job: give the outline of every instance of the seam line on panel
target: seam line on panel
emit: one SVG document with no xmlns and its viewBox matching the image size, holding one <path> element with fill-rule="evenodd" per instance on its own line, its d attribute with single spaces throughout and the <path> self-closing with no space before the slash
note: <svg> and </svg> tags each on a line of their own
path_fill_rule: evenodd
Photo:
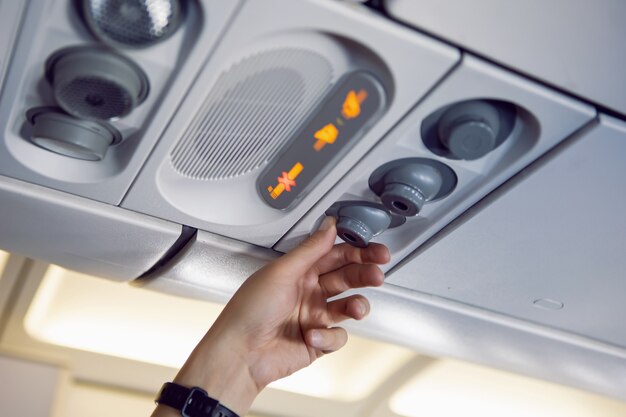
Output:
<svg viewBox="0 0 626 417">
<path fill-rule="evenodd" d="M 181 233 L 177 239 L 172 245 L 155 264 L 137 278 L 129 282 L 132 285 L 139 286 L 158 275 L 159 271 L 167 267 L 173 260 L 187 245 L 197 235 L 197 229 L 184 225 L 182 227 Z"/>
</svg>

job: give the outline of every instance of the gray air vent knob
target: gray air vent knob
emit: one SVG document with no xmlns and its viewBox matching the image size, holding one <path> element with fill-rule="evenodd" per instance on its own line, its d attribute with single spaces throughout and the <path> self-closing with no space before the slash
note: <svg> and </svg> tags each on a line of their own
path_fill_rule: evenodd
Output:
<svg viewBox="0 0 626 417">
<path fill-rule="evenodd" d="M 119 143 L 122 138 L 118 130 L 107 123 L 77 119 L 64 113 L 59 108 L 49 107 L 39 107 L 28 110 L 26 117 L 32 126 L 31 140 L 40 147 L 56 153 L 74 158 L 93 161 L 97 161 L 103 159 L 109 146 Z"/>
<path fill-rule="evenodd" d="M 180 0 L 81 0 L 81 12 L 87 26 L 98 39 L 114 47 L 140 48 L 150 46 L 166 39 L 174 33 L 180 26 L 183 20 L 183 8 Z"/>
<path fill-rule="evenodd" d="M 391 213 L 382 205 L 363 201 L 342 201 L 334 204 L 326 211 L 326 215 L 332 216 L 337 219 L 337 233 L 340 238 L 351 245 L 358 247 L 367 247 L 371 239 L 380 234 L 389 228 L 396 227 L 404 223 L 406 219 L 402 216 Z"/>
<path fill-rule="evenodd" d="M 119 118 L 127 115 L 147 97 L 149 89 L 148 79 L 142 69 L 131 60 L 101 47 L 71 47 L 57 51 L 49 57 L 46 63 L 46 76 L 53 89 L 55 99 L 60 107 L 68 113 L 79 118 L 94 120 L 107 120 Z"/>
<path fill-rule="evenodd" d="M 369 183 L 371 190 L 380 197 L 384 206 L 392 212 L 404 216 L 413 216 L 418 214 L 425 203 L 431 201 L 445 197 L 453 190 L 456 184 L 456 175 L 448 166 L 438 161 L 424 158 L 408 158 L 389 162 L 378 168 L 370 177 Z"/>
<path fill-rule="evenodd" d="M 501 124 L 498 109 L 490 103 L 482 100 L 474 100 L 453 105 L 443 114 L 438 124 L 438 132 L 440 141 L 450 152 L 456 158 L 468 160 L 478 159 L 495 149 L 497 145 L 497 139 Z"/>
</svg>

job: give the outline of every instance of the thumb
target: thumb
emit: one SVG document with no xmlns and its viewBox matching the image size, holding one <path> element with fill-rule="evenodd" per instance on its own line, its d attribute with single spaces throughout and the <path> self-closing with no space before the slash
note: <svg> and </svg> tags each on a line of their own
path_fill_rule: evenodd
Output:
<svg viewBox="0 0 626 417">
<path fill-rule="evenodd" d="M 332 217 L 326 217 L 316 232 L 309 237 L 297 247 L 279 259 L 285 263 L 296 272 L 304 272 L 310 269 L 318 260 L 331 251 L 337 235 L 335 226 L 336 220 Z"/>
</svg>

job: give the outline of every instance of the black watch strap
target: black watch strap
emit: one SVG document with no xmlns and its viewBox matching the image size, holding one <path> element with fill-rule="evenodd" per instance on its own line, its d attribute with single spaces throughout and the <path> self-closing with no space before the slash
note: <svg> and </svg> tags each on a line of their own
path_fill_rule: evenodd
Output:
<svg viewBox="0 0 626 417">
<path fill-rule="evenodd" d="M 155 401 L 158 404 L 167 405 L 180 411 L 183 417 L 239 417 L 238 415 L 226 407 L 220 404 L 219 401 L 208 396 L 207 392 L 202 389 L 197 387 L 189 388 L 173 383 L 167 381 L 162 387 Z"/>
</svg>

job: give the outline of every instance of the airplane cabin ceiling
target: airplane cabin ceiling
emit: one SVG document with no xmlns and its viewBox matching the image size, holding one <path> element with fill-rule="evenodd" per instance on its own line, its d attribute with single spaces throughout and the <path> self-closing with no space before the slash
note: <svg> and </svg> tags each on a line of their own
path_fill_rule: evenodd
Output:
<svg viewBox="0 0 626 417">
<path fill-rule="evenodd" d="M 392 254 L 384 287 L 362 291 L 372 299 L 373 313 L 366 321 L 348 325 L 355 333 L 435 355 L 462 359 L 581 388 L 626 400 L 626 335 L 620 321 L 626 314 L 622 300 L 626 227 L 621 210 L 626 200 L 624 152 L 626 141 L 626 59 L 619 40 L 624 39 L 624 5 L 616 1 L 584 2 L 480 2 L 388 0 L 382 9 L 354 2 L 323 0 L 190 0 L 184 17 L 168 26 L 171 31 L 138 47 L 99 30 L 75 1 L 66 0 L 0 1 L 0 249 L 39 260 L 31 265 L 36 278 L 26 284 L 32 296 L 48 262 L 83 273 L 187 298 L 224 302 L 250 273 L 307 238 L 327 213 L 338 217 L 340 238 L 355 245 L 371 241 L 387 244 Z M 165 372 L 135 365 L 131 368 L 155 376 Z M 78 353 L 79 363 L 89 368 L 89 357 Z M 12 305 L 6 294 L 0 298 L 0 307 Z"/>
</svg>

